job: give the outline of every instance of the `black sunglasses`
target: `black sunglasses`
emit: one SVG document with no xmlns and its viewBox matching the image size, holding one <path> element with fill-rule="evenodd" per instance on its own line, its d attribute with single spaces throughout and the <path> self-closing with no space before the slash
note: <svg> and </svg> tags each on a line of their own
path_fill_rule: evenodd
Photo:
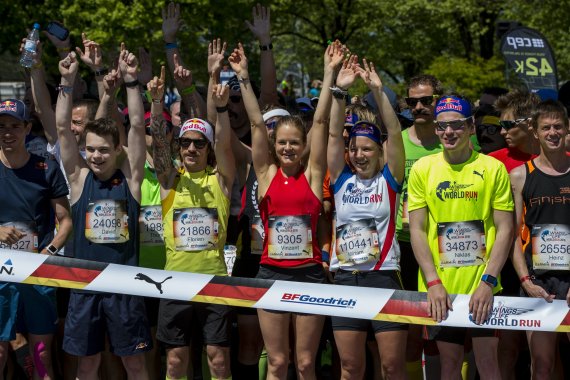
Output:
<svg viewBox="0 0 570 380">
<path fill-rule="evenodd" d="M 416 98 L 414 97 L 407 97 L 405 98 L 406 104 L 410 107 L 415 108 L 418 102 L 421 102 L 423 106 L 431 105 L 434 99 L 435 99 L 439 96 L 436 95 L 433 95 L 429 96 L 425 96 Z"/>
<path fill-rule="evenodd" d="M 198 149 L 202 149 L 207 145 L 208 141 L 206 139 L 200 138 L 202 139 L 181 138 L 180 138 L 178 142 L 180 146 L 181 147 L 186 149 L 187 148 L 193 143 L 195 148 Z"/>
<path fill-rule="evenodd" d="M 531 119 L 530 117 L 524 117 L 526 118 L 522 118 L 514 120 L 501 120 L 499 121 L 501 128 L 503 128 L 507 131 L 508 131 L 513 128 L 516 127 L 523 122 L 524 122 Z"/>
<path fill-rule="evenodd" d="M 455 120 L 447 121 L 436 121 L 436 127 L 438 131 L 444 131 L 449 127 L 454 131 L 461 130 L 463 129 L 473 121 L 473 117 L 471 116 L 472 117 L 463 118 Z"/>
<path fill-rule="evenodd" d="M 500 130 L 500 126 L 495 125 L 491 124 L 481 124 L 477 127 L 480 132 L 486 131 L 488 135 L 494 135 Z"/>
</svg>

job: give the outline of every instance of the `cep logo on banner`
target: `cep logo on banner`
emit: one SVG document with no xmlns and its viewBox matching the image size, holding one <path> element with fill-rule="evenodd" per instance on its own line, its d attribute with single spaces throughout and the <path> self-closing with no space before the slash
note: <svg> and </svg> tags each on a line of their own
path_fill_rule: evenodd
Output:
<svg viewBox="0 0 570 380">
<path fill-rule="evenodd" d="M 306 294 L 284 293 L 280 302 L 297 303 L 309 305 L 324 306 L 338 307 L 343 308 L 352 308 L 356 306 L 356 300 L 352 299 L 348 299 L 331 297 L 328 298 L 316 297 Z"/>
<path fill-rule="evenodd" d="M 514 72 L 526 85 L 528 89 L 534 92 L 541 90 L 551 90 L 557 92 L 558 88 L 557 72 L 555 59 L 551 48 L 546 38 L 540 33 L 533 29 L 525 27 L 515 27 L 506 32 L 502 37 L 501 46 L 501 51 L 507 64 Z"/>
</svg>

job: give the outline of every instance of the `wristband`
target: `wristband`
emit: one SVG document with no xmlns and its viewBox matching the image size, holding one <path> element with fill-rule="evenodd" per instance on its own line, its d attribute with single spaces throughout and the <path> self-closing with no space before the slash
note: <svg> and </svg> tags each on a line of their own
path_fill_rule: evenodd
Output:
<svg viewBox="0 0 570 380">
<path fill-rule="evenodd" d="M 520 282 L 521 284 L 527 281 L 531 281 L 532 279 L 533 278 L 529 275 L 525 275 L 527 276 L 524 276 L 520 278 Z"/>
<path fill-rule="evenodd" d="M 43 67 L 43 63 L 41 60 L 40 62 L 35 64 L 31 66 L 31 69 L 39 69 Z"/>
<path fill-rule="evenodd" d="M 330 255 L 328 251 L 322 250 L 321 253 L 322 261 L 328 263 L 330 262 Z"/>
<path fill-rule="evenodd" d="M 223 113 L 228 111 L 228 109 L 227 104 L 226 106 L 220 107 L 216 107 L 216 111 L 219 113 Z"/>
<path fill-rule="evenodd" d="M 58 48 L 56 49 L 58 53 L 59 52 L 64 52 L 68 53 L 70 52 L 70 48 L 68 47 L 66 48 Z"/>
<path fill-rule="evenodd" d="M 196 89 L 196 88 L 195 84 L 192 84 L 192 85 L 180 91 L 180 94 L 183 95 L 189 95 L 194 93 Z"/>
<path fill-rule="evenodd" d="M 56 87 L 56 90 L 64 93 L 68 94 L 72 93 L 73 89 L 73 86 L 70 86 L 60 85 Z"/>
<path fill-rule="evenodd" d="M 427 287 L 428 289 L 436 285 L 441 284 L 442 284 L 441 278 L 440 280 L 439 278 L 434 280 L 433 280 L 427 283 Z"/>
<path fill-rule="evenodd" d="M 272 50 L 273 48 L 273 47 L 272 43 L 267 44 L 269 45 L 259 45 L 260 50 L 263 51 Z"/>
<path fill-rule="evenodd" d="M 338 87 L 330 87 L 330 89 L 332 93 L 333 96 L 338 99 L 343 99 L 348 95 L 348 91 L 340 88 Z"/>
<path fill-rule="evenodd" d="M 172 42 L 170 43 L 165 43 L 165 48 L 166 50 L 178 48 L 178 46 L 177 42 Z"/>
<path fill-rule="evenodd" d="M 245 84 L 250 83 L 250 82 L 249 78 L 245 78 L 238 76 L 237 79 L 238 77 L 238 82 L 241 83 Z"/>
<path fill-rule="evenodd" d="M 481 277 L 481 281 L 482 281 L 494 288 L 495 287 L 498 285 L 498 281 L 497 278 L 489 274 L 485 274 Z"/>
<path fill-rule="evenodd" d="M 97 76 L 103 76 L 107 74 L 109 72 L 107 68 L 101 68 L 103 69 L 96 70 L 95 69 L 94 74 L 97 78 Z"/>
<path fill-rule="evenodd" d="M 160 99 L 152 99 L 152 103 L 159 104 L 163 103 L 162 102 L 162 98 Z"/>
<path fill-rule="evenodd" d="M 138 79 L 134 79 L 136 80 L 130 82 L 126 82 L 124 83 L 127 88 L 134 88 L 138 86 L 139 84 L 139 83 Z"/>
</svg>

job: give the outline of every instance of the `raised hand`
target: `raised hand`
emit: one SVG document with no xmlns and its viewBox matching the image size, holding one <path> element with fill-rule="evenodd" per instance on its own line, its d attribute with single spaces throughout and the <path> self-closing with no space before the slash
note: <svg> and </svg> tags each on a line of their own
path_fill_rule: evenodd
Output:
<svg viewBox="0 0 570 380">
<path fill-rule="evenodd" d="M 215 84 L 212 93 L 212 99 L 216 107 L 222 107 L 226 106 L 229 98 L 229 86 L 225 85 L 217 84 L 216 86 Z"/>
<path fill-rule="evenodd" d="M 77 73 L 79 64 L 77 60 L 76 53 L 74 52 L 69 52 L 66 58 L 62 59 L 59 63 L 59 70 L 62 77 L 62 85 L 73 85 L 75 77 Z"/>
<path fill-rule="evenodd" d="M 137 80 L 138 76 L 138 70 L 137 72 L 138 62 L 136 56 L 132 53 L 127 50 L 124 43 L 121 43 L 121 49 L 119 57 L 119 70 L 121 71 L 121 75 L 126 83 L 131 82 Z"/>
<path fill-rule="evenodd" d="M 147 83 L 147 88 L 151 96 L 153 101 L 159 101 L 163 99 L 165 88 L 165 67 L 161 66 L 160 78 L 155 76 L 154 78 Z"/>
<path fill-rule="evenodd" d="M 245 22 L 250 30 L 259 41 L 260 45 L 267 45 L 271 42 L 270 35 L 270 9 L 261 5 L 258 2 L 257 6 L 252 7 L 252 12 L 253 24 L 246 20 Z"/>
<path fill-rule="evenodd" d="M 150 53 L 147 52 L 143 47 L 139 47 L 139 53 L 138 57 L 140 62 L 140 71 L 138 74 L 138 78 L 141 83 L 144 84 L 148 83 L 153 77 L 152 74 L 152 63 Z"/>
<path fill-rule="evenodd" d="M 213 74 L 218 73 L 222 68 L 222 63 L 227 46 L 226 42 L 222 42 L 220 38 L 212 40 L 213 41 L 209 43 L 208 48 L 208 73 Z"/>
<path fill-rule="evenodd" d="M 363 59 L 363 67 L 357 67 L 358 74 L 370 89 L 382 89 L 383 84 L 380 78 L 375 69 L 373 62 L 369 62 L 365 59 Z"/>
<path fill-rule="evenodd" d="M 337 39 L 336 41 L 329 45 L 328 46 L 325 52 L 324 59 L 325 69 L 329 69 L 336 70 L 340 65 L 342 63 L 345 56 L 345 51 L 347 51 L 346 47 L 340 43 Z"/>
<path fill-rule="evenodd" d="M 33 58 L 32 69 L 37 68 L 41 65 L 41 60 L 43 52 L 43 49 L 41 41 L 38 41 L 36 47 L 36 51 L 32 56 Z M 26 40 L 26 38 L 22 38 L 19 50 L 20 54 L 21 54 L 24 48 Z"/>
<path fill-rule="evenodd" d="M 172 43 L 176 42 L 176 35 L 179 29 L 181 24 L 180 13 L 180 5 L 173 2 L 170 2 L 162 11 L 162 17 L 163 21 L 162 26 L 163 38 L 166 43 Z"/>
<path fill-rule="evenodd" d="M 112 96 L 114 96 L 116 88 L 121 85 L 122 82 L 121 73 L 119 70 L 115 69 L 111 69 L 108 74 L 106 74 L 103 78 L 103 86 L 106 93 Z"/>
<path fill-rule="evenodd" d="M 238 47 L 233 51 L 228 59 L 231 67 L 237 76 L 242 75 L 248 71 L 248 64 L 247 59 L 245 55 L 243 45 L 240 43 L 238 43 Z"/>
<path fill-rule="evenodd" d="M 173 57 L 174 61 L 174 70 L 173 75 L 176 82 L 178 88 L 183 89 L 190 87 L 192 84 L 192 74 L 190 70 L 183 67 L 180 63 L 179 56 L 175 53 Z"/>
<path fill-rule="evenodd" d="M 69 51 L 70 47 L 70 38 L 68 34 L 68 36 L 64 41 L 58 40 L 60 39 L 46 31 L 41 32 L 46 36 L 51 43 L 55 46 L 58 51 L 58 52 L 62 52 L 66 50 Z"/>
<path fill-rule="evenodd" d="M 82 32 L 82 41 L 84 48 L 84 52 L 78 47 L 75 49 L 78 55 L 82 62 L 88 66 L 94 71 L 99 70 L 102 66 L 102 56 L 101 49 L 99 44 L 87 38 L 86 33 Z"/>
<path fill-rule="evenodd" d="M 358 57 L 355 55 L 353 55 L 343 62 L 342 67 L 338 74 L 336 81 L 337 86 L 343 89 L 347 89 L 352 86 L 355 80 L 358 75 L 357 69 L 359 68 L 358 63 Z"/>
</svg>

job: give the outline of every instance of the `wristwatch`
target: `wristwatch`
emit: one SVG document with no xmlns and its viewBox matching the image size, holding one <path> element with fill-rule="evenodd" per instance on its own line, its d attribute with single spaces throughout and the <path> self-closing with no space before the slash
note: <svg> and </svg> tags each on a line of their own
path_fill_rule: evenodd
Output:
<svg viewBox="0 0 570 380">
<path fill-rule="evenodd" d="M 50 254 L 50 255 L 54 255 L 58 253 L 59 249 L 53 245 L 51 244 L 47 246 L 46 249 Z"/>
<path fill-rule="evenodd" d="M 497 286 L 498 285 L 498 281 L 497 278 L 489 274 L 485 274 L 481 277 L 481 281 L 482 281 L 492 286 L 493 288 Z"/>
</svg>

